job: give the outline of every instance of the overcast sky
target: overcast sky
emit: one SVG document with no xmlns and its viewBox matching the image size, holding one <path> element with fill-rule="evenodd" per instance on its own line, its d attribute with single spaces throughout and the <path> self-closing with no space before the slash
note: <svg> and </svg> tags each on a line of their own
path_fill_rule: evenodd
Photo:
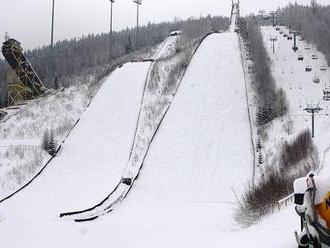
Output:
<svg viewBox="0 0 330 248">
<path fill-rule="evenodd" d="M 24 48 L 32 48 L 50 43 L 51 9 L 52 0 L 0 0 L 1 11 L 0 16 L 0 39 L 2 42 L 5 32 L 8 32 L 10 36 L 22 42 Z M 61 40 L 90 33 L 96 33 L 107 32 L 109 28 L 109 0 L 55 0 L 56 19 L 55 20 L 55 40 Z M 193 16 L 208 15 L 223 15 L 228 16 L 230 13 L 231 0 L 144 0 L 141 9 L 141 23 L 156 22 L 171 20 L 175 17 L 183 19 Z M 131 27 L 135 25 L 136 21 L 136 5 L 130 0 L 116 0 L 114 4 L 114 21 L 113 26 L 115 30 L 119 30 L 128 26 Z M 256 12 L 261 9 L 269 10 L 273 10 L 280 6 L 284 6 L 290 2 L 289 0 L 241 0 L 241 12 L 245 14 Z M 297 0 L 297 3 L 308 4 L 310 0 Z M 322 4 L 330 4 L 330 0 L 317 0 Z"/>
</svg>

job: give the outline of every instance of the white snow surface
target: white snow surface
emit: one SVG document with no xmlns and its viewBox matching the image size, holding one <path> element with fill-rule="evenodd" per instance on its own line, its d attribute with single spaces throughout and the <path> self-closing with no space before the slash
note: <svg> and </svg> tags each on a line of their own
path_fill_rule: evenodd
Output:
<svg viewBox="0 0 330 248">
<path fill-rule="evenodd" d="M 0 211 L 9 222 L 30 223 L 41 222 L 48 220 L 59 220 L 58 215 L 60 211 L 82 207 L 97 202 L 104 197 L 104 193 L 113 188 L 119 181 L 128 157 L 138 115 L 145 79 L 150 63 L 130 63 L 115 71 L 104 84 L 90 106 L 82 116 L 80 121 L 69 137 L 58 155 L 40 177 L 33 182 L 29 187 L 2 204 Z M 0 235 L 3 239 L 3 232 L 0 230 Z M 13 241 L 9 239 L 7 247 Z"/>
<path fill-rule="evenodd" d="M 139 207 L 138 199 L 147 199 L 149 203 L 142 203 L 141 207 L 147 208 L 159 206 L 161 209 L 194 204 L 218 204 L 224 202 L 230 202 L 234 200 L 231 187 L 239 191 L 252 174 L 252 157 L 249 133 L 249 125 L 246 110 L 246 103 L 243 73 L 238 50 L 238 40 L 235 34 L 213 34 L 204 41 L 193 58 L 177 94 L 163 123 L 146 159 L 142 172 L 136 186 L 132 191 L 131 198 L 137 199 L 133 206 Z M 233 100 L 239 104 L 232 104 Z"/>
<path fill-rule="evenodd" d="M 164 89 L 167 85 L 167 80 L 169 76 L 169 72 L 176 64 L 180 57 L 175 55 L 176 51 L 176 45 L 178 36 L 169 36 L 162 44 L 153 58 L 157 61 L 152 63 L 147 75 L 146 83 L 135 134 L 132 144 L 130 155 L 125 169 L 122 175 L 123 178 L 129 178 L 135 180 L 142 165 L 152 139 L 162 119 L 171 103 L 171 101 L 175 94 L 175 90 L 180 81 L 182 72 L 181 70 L 175 81 L 175 84 L 165 94 Z M 106 214 L 109 210 L 114 208 L 121 203 L 125 196 L 130 190 L 133 185 L 129 186 L 123 183 L 121 183 L 112 191 L 110 196 L 93 210 L 66 217 L 69 219 L 83 219 Z"/>
<path fill-rule="evenodd" d="M 321 175 L 330 176 L 330 166 L 327 165 L 330 163 L 330 148 L 329 139 L 330 135 L 329 120 L 329 111 L 330 101 L 323 101 L 323 91 L 330 83 L 330 68 L 326 64 L 325 56 L 312 45 L 302 41 L 300 36 L 297 38 L 298 52 L 294 53 L 292 49 L 293 41 L 283 37 L 272 27 L 261 27 L 265 45 L 272 62 L 272 74 L 275 80 L 277 87 L 281 87 L 286 93 L 288 104 L 288 113 L 283 119 L 279 119 L 273 122 L 269 132 L 269 144 L 270 148 L 276 151 L 276 144 L 284 141 L 283 137 L 288 140 L 292 139 L 302 130 L 307 129 L 311 130 L 311 115 L 304 110 L 308 104 L 315 106 L 319 105 L 323 110 L 315 116 L 315 135 L 314 142 L 318 150 L 319 155 Z M 284 130 L 284 122 L 288 121 L 292 122 L 292 133 L 289 137 Z M 275 54 L 273 54 L 271 41 L 269 41 L 270 37 L 277 37 L 275 44 Z M 320 79 L 320 83 L 314 83 L 312 78 L 316 75 Z M 306 65 L 312 66 L 312 72 L 305 72 Z M 304 61 L 298 61 L 299 54 L 304 57 Z M 288 30 L 284 27 L 280 28 L 288 34 Z M 317 56 L 316 60 L 311 59 L 313 54 Z M 320 70 L 324 65 L 326 70 Z M 311 50 L 305 50 L 306 47 Z"/>
<path fill-rule="evenodd" d="M 19 189 L 35 176 L 47 162 L 50 158 L 49 154 L 42 149 L 41 145 L 44 133 L 52 130 L 57 144 L 61 144 L 74 124 L 85 109 L 89 101 L 90 91 L 89 83 L 80 84 L 78 80 L 76 84 L 64 89 L 55 90 L 43 97 L 27 101 L 26 105 L 14 106 L 9 108 L 19 108 L 13 111 L 10 111 L 6 117 L 0 121 L 0 199 L 2 199 Z"/>
<path fill-rule="evenodd" d="M 296 248 L 293 231 L 299 229 L 299 219 L 292 206 L 270 216 L 258 225 L 242 230 L 234 223 L 231 215 L 235 202 L 235 192 L 239 195 L 251 179 L 253 162 L 243 74 L 237 35 L 232 32 L 210 35 L 202 44 L 193 58 L 180 87 L 150 149 L 140 175 L 128 196 L 115 211 L 91 223 L 76 223 L 59 219 L 58 214 L 63 211 L 75 209 L 99 202 L 119 181 L 127 161 L 139 110 L 144 82 L 151 63 L 130 63 L 117 70 L 108 78 L 66 143 L 63 150 L 43 175 L 15 197 L 0 205 L 0 233 L 1 247 L 125 247 L 145 248 L 158 247 L 184 248 L 205 247 L 235 248 L 239 247 Z M 306 77 L 304 70 L 305 62 L 296 64 L 296 57 L 288 55 L 292 42 L 281 39 L 277 42 L 279 52 L 273 58 L 272 71 L 277 84 L 286 91 L 290 106 L 288 117 L 294 120 L 294 133 L 309 125 L 309 117 L 304 116 L 300 101 L 317 101 L 322 98 L 322 90 L 329 71 L 325 72 L 320 85 L 314 85 L 312 81 L 313 73 Z M 318 132 L 315 140 L 323 159 L 324 167 L 321 173 L 327 176 L 330 167 L 326 165 L 328 160 L 328 116 L 317 116 Z M 318 51 L 319 60 L 312 62 L 316 68 L 325 61 Z M 273 129 L 281 129 L 281 123 L 275 124 Z M 300 51 L 308 58 L 310 51 Z M 302 124 L 298 119 L 307 119 Z M 322 137 L 318 135 L 321 131 L 325 133 Z M 264 35 L 268 35 L 267 30 L 263 29 Z M 321 104 L 327 110 L 327 103 Z"/>
<path fill-rule="evenodd" d="M 238 195 L 252 176 L 253 162 L 243 72 L 237 35 L 232 33 L 210 35 L 202 44 L 193 58 L 170 109 L 152 145 L 140 175 L 127 199 L 113 212 L 94 222 L 88 223 L 76 223 L 61 220 L 58 215 L 61 211 L 90 206 L 91 201 L 97 203 L 118 181 L 128 157 L 141 100 L 143 85 L 150 63 L 140 63 L 128 64 L 115 71 L 101 89 L 64 146 L 64 148 L 43 176 L 36 180 L 31 186 L 0 206 L 0 236 L 2 247 L 110 247 L 203 247 L 241 247 L 243 240 L 239 240 L 235 237 L 242 232 L 231 232 L 238 228 L 231 218 L 231 212 L 235 201 L 234 190 Z M 242 235 L 249 238 L 251 230 L 245 230 Z"/>
</svg>

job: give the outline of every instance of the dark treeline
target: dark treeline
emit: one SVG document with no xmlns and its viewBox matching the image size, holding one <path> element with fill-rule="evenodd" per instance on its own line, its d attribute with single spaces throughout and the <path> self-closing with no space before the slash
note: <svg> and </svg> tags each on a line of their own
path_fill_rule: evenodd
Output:
<svg viewBox="0 0 330 248">
<path fill-rule="evenodd" d="M 318 50 L 325 54 L 327 61 L 328 65 L 330 65 L 330 12 L 330 6 L 324 6 L 318 5 L 313 2 L 314 4 L 307 6 L 300 5 L 296 4 L 291 4 L 284 8 L 279 10 L 279 19 L 282 25 L 285 25 L 291 28 L 291 29 L 298 30 L 309 43 L 315 44 Z"/>
<path fill-rule="evenodd" d="M 247 17 L 245 18 L 240 18 L 239 23 L 240 31 L 249 53 L 254 66 L 253 73 L 254 80 L 253 85 L 258 98 L 258 104 L 259 110 L 256 117 L 258 125 L 261 126 L 270 122 L 277 117 L 283 116 L 287 110 L 287 105 L 285 93 L 282 89 L 277 89 L 271 71 L 271 61 L 265 48 L 261 31 L 256 19 L 252 17 Z"/>
<path fill-rule="evenodd" d="M 60 41 L 55 44 L 54 49 L 54 66 L 56 74 L 60 81 L 73 75 L 79 75 L 83 70 L 99 66 L 105 65 L 109 63 L 109 33 L 96 34 L 92 34 L 78 38 Z M 147 50 L 163 41 L 167 37 L 171 31 L 177 30 L 181 30 L 187 39 L 180 39 L 188 41 L 201 36 L 213 30 L 223 30 L 227 28 L 229 24 L 228 18 L 207 16 L 198 19 L 190 18 L 187 20 L 175 20 L 171 22 L 164 22 L 157 24 L 150 23 L 139 28 L 139 46 L 140 50 Z M 38 75 L 47 87 L 54 87 L 51 77 L 51 67 L 50 46 L 44 46 L 44 47 L 26 51 L 26 56 L 31 62 Z M 112 53 L 112 60 L 122 56 L 136 51 L 136 29 L 132 28 L 128 28 L 117 32 L 113 32 Z M 10 70 L 7 64 L 4 60 L 0 60 L 0 107 L 6 105 L 7 85 L 11 81 Z"/>
</svg>

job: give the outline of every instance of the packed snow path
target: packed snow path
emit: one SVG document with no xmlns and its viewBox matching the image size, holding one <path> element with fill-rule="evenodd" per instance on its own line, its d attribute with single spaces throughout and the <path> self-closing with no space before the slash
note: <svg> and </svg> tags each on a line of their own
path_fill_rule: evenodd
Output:
<svg viewBox="0 0 330 248">
<path fill-rule="evenodd" d="M 139 178 L 125 201 L 114 212 L 95 222 L 79 224 L 59 219 L 57 215 L 62 209 L 75 208 L 92 201 L 97 201 L 111 186 L 110 176 L 106 174 L 105 165 L 111 172 L 116 171 L 116 165 L 110 157 L 93 157 L 94 161 L 89 161 L 88 166 L 84 153 L 98 148 L 92 144 L 87 131 L 95 132 L 91 126 L 79 139 L 77 128 L 72 137 L 72 143 L 89 143 L 88 149 L 78 150 L 74 153 L 65 148 L 48 173 L 24 193 L 0 206 L 0 212 L 3 217 L 0 226 L 0 236 L 3 247 L 108 247 L 111 243 L 111 247 L 220 247 L 224 240 L 228 243 L 227 235 L 233 237 L 237 234 L 231 232 L 235 227 L 231 215 L 235 199 L 233 189 L 239 194 L 252 176 L 253 162 L 246 102 L 244 79 L 237 35 L 229 33 L 211 35 L 203 42 L 193 58 L 185 76 L 150 150 Z M 134 85 L 146 74 L 148 64 L 136 64 L 132 71 L 126 70 L 134 65 L 125 65 L 123 70 L 115 72 L 125 76 L 119 82 L 113 81 L 114 73 L 102 89 L 107 100 L 102 102 L 102 109 L 95 111 L 92 104 L 89 114 L 96 119 L 103 115 L 107 108 L 118 108 L 118 103 L 110 103 L 112 94 L 117 95 L 116 100 L 131 106 L 135 119 L 138 111 L 135 107 L 140 100 L 136 93 L 142 90 L 142 83 Z M 124 140 L 121 148 L 128 152 L 135 125 L 133 118 L 122 122 L 124 130 L 115 132 Z M 113 137 L 107 136 L 101 140 L 102 151 L 111 152 L 113 157 L 120 156 L 121 147 L 111 147 Z M 116 121 L 124 113 L 112 112 L 116 117 L 108 117 L 106 122 Z M 79 166 L 77 161 L 63 162 L 73 156 L 83 164 Z M 130 94 L 134 90 L 135 94 L 128 97 L 118 96 L 119 92 Z M 105 130 L 98 130 L 98 136 L 104 137 Z M 60 173 L 66 167 L 67 175 Z M 98 177 L 90 182 L 93 175 Z M 110 88 L 113 82 L 117 87 Z M 103 91 L 108 87 L 107 94 Z"/>
<path fill-rule="evenodd" d="M 61 151 L 44 173 L 27 188 L 11 199 L 1 205 L 0 210 L 8 220 L 19 219 L 23 222 L 31 219 L 58 218 L 59 209 L 75 208 L 88 205 L 92 202 L 96 202 L 104 196 L 104 192 L 110 191 L 120 180 L 123 168 L 127 161 L 137 119 L 145 81 L 150 62 L 145 63 L 130 63 L 115 71 L 104 84 L 72 133 L 70 137 L 63 146 Z"/>
</svg>

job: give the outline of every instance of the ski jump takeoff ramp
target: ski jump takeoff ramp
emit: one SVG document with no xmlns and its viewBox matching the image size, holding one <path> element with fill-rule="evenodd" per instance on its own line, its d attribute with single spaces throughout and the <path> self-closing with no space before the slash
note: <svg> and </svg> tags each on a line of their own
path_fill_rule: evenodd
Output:
<svg viewBox="0 0 330 248">
<path fill-rule="evenodd" d="M 70 141 L 49 172 L 36 183 L 13 199 L 0 206 L 0 213 L 5 219 L 0 224 L 0 236 L 3 247 L 127 247 L 141 248 L 162 247 L 180 248 L 221 247 L 222 240 L 228 236 L 236 237 L 231 231 L 236 227 L 232 219 L 232 211 L 235 201 L 235 193 L 240 194 L 247 182 L 251 180 L 253 169 L 253 154 L 251 146 L 244 77 L 238 38 L 235 33 L 222 33 L 208 36 L 197 51 L 190 64 L 179 89 L 150 149 L 140 175 L 129 195 L 112 213 L 92 222 L 76 223 L 60 219 L 57 214 L 64 209 L 74 209 L 100 199 L 115 184 L 109 178 L 120 178 L 121 168 L 116 168 L 116 164 L 123 164 L 128 155 L 130 143 L 132 138 L 143 86 L 143 77 L 147 74 L 148 64 L 126 65 L 125 77 L 114 85 L 113 77 L 122 75 L 120 71 L 115 72 L 104 86 L 92 105 L 81 128 L 76 130 Z M 111 131 L 101 125 L 112 122 L 117 131 Z M 123 111 L 128 104 L 131 112 L 117 112 L 118 106 L 118 100 Z M 99 143 L 93 144 L 92 134 L 103 138 Z M 87 158 L 87 153 L 98 153 L 93 160 Z M 134 76 L 142 80 L 126 78 Z M 63 169 L 70 175 L 63 175 Z M 128 96 L 128 91 L 135 92 Z M 98 118 L 105 118 L 102 123 Z"/>
</svg>

